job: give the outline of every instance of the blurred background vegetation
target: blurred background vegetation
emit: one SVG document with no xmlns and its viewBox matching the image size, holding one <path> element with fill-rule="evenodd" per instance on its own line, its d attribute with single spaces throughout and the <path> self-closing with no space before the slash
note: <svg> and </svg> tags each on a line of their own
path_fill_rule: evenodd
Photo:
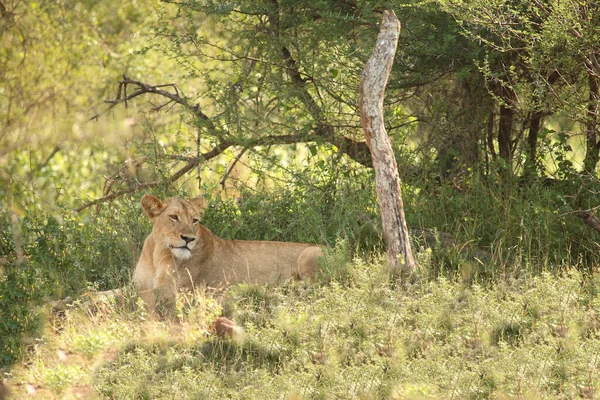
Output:
<svg viewBox="0 0 600 400">
<path fill-rule="evenodd" d="M 305 241 L 334 246 L 339 239 L 362 255 L 382 249 L 370 154 L 362 138 L 357 105 L 359 77 L 374 44 L 382 11 L 393 8 L 402 23 L 400 43 L 385 99 L 386 126 L 394 144 L 401 175 L 406 216 L 415 233 L 431 230 L 462 245 L 460 249 L 443 247 L 444 239 L 430 251 L 420 251 L 421 234 L 414 234 L 422 278 L 465 277 L 482 283 L 574 266 L 587 273 L 599 264 L 598 232 L 587 226 L 597 205 L 599 152 L 600 4 L 575 0 L 542 2 L 477 0 L 393 1 L 152 1 L 42 1 L 2 0 L 0 8 L 0 367 L 12 364 L 28 347 L 21 339 L 38 329 L 37 306 L 51 299 L 124 285 L 129 278 L 150 225 L 138 206 L 141 195 L 151 191 L 160 196 L 205 194 L 211 204 L 203 223 L 216 234 L 228 238 Z M 465 247 L 479 249 L 490 257 L 465 257 Z"/>
</svg>

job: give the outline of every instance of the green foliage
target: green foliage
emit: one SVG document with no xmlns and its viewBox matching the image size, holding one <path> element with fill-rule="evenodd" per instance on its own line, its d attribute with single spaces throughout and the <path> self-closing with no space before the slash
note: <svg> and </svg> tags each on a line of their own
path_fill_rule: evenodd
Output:
<svg viewBox="0 0 600 400">
<path fill-rule="evenodd" d="M 352 182 L 342 181 L 311 184 L 307 182 L 286 185 L 276 191 L 260 186 L 252 190 L 242 188 L 234 200 L 208 199 L 209 207 L 203 217 L 203 223 L 217 235 L 226 238 L 306 242 L 333 245 L 340 238 L 348 239 L 350 247 L 370 251 L 380 248 L 382 243 L 378 223 L 378 213 L 374 199 L 370 194 L 374 189 L 371 174 L 356 174 Z"/>
<path fill-rule="evenodd" d="M 26 263 L 18 265 L 9 263 L 3 266 L 4 271 L 0 277 L 0 331 L 3 336 L 0 347 L 0 367 L 10 365 L 22 357 L 24 350 L 22 340 L 26 336 L 30 337 L 39 333 L 41 323 L 40 316 L 34 306 L 44 298 L 46 288 L 40 285 L 40 280 L 36 278 L 36 272 L 30 264 Z"/>
<path fill-rule="evenodd" d="M 490 259 L 472 259 L 458 248 L 439 246 L 428 252 L 414 242 L 421 261 L 420 275 L 427 280 L 442 276 L 459 277 L 465 282 L 474 283 L 500 282 L 510 277 L 533 276 L 545 270 L 557 271 L 572 264 L 586 271 L 598 263 L 598 254 L 592 251 L 595 243 L 586 226 L 568 213 L 572 206 L 565 202 L 561 191 L 572 192 L 572 186 L 547 188 L 540 181 L 525 185 L 474 181 L 464 190 L 439 184 L 430 190 L 418 190 L 413 185 L 404 191 L 409 226 L 434 227 L 460 243 L 466 243 L 490 254 Z M 94 215 L 76 216 L 66 212 L 61 217 L 36 213 L 26 213 L 18 220 L 20 245 L 26 261 L 17 267 L 14 237 L 11 230 L 4 230 L 1 242 L 2 256 L 8 260 L 1 280 L 3 309 L 14 313 L 10 319 L 5 319 L 7 336 L 6 361 L 10 364 L 21 351 L 20 338 L 37 332 L 35 305 L 46 299 L 80 294 L 91 287 L 103 290 L 120 287 L 129 282 L 130 274 L 150 225 L 136 198 L 102 208 Z M 310 242 L 335 246 L 327 251 L 321 265 L 323 272 L 319 279 L 324 284 L 336 282 L 344 287 L 353 285 L 352 272 L 346 262 L 348 255 L 382 251 L 382 242 L 370 175 L 356 175 L 351 184 L 341 180 L 336 183 L 316 180 L 310 191 L 291 183 L 281 190 L 240 191 L 236 201 L 208 197 L 209 207 L 202 222 L 217 235 L 227 238 Z M 260 319 L 261 311 L 278 305 L 257 292 L 248 296 L 256 307 L 254 314 L 242 317 L 260 326 L 266 322 Z M 19 295 L 25 298 L 20 309 L 9 307 Z M 589 207 L 595 200 L 591 197 L 578 200 L 581 207 Z M 497 337 L 511 336 L 499 325 Z M 420 341 L 411 345 L 417 355 Z M 593 184 L 581 191 L 593 191 Z M 6 226 L 12 226 L 5 213 Z M 158 193 L 162 198 L 170 194 Z"/>
<path fill-rule="evenodd" d="M 491 340 L 493 344 L 498 344 L 504 342 L 508 344 L 513 346 L 517 345 L 522 341 L 524 333 L 523 334 L 524 327 L 518 322 L 505 322 L 500 324 L 491 332 Z"/>
<path fill-rule="evenodd" d="M 353 275 L 348 267 L 350 266 L 349 259 L 350 254 L 348 245 L 346 241 L 338 241 L 335 246 L 324 250 L 323 255 L 318 261 L 319 271 L 317 274 L 316 279 L 324 283 L 335 281 L 343 285 L 350 284 L 350 280 Z"/>
<path fill-rule="evenodd" d="M 597 20 L 600 9 L 595 2 L 567 1 L 547 1 L 542 5 L 525 1 L 507 2 L 480 0 L 466 2 L 441 0 L 436 2 L 444 12 L 452 16 L 460 26 L 463 35 L 471 40 L 480 50 L 481 57 L 474 58 L 491 96 L 497 104 L 505 108 L 507 118 L 502 123 L 509 125 L 508 138 L 515 137 L 515 144 L 519 144 L 518 129 L 512 126 L 514 118 L 523 118 L 526 124 L 532 120 L 532 115 L 551 116 L 550 120 L 559 121 L 566 116 L 573 122 L 581 122 L 586 125 L 584 132 L 587 136 L 584 161 L 578 167 L 594 173 L 598 162 L 597 135 L 597 118 L 595 110 L 598 106 L 597 80 L 600 75 L 598 69 L 589 65 L 597 46 L 592 42 L 600 36 L 600 28 Z M 534 134 L 529 142 L 520 144 L 526 152 L 537 145 L 538 140 Z M 576 158 L 571 150 L 561 152 L 570 163 Z M 518 117 L 514 111 L 522 112 L 525 117 Z M 545 175 L 549 170 L 542 168 L 540 172 Z M 534 130 L 531 124 L 524 130 Z M 507 126 L 499 124 L 498 129 Z"/>
<path fill-rule="evenodd" d="M 596 208 L 599 189 L 594 167 L 581 175 L 582 144 L 577 134 L 597 130 L 589 81 L 599 78 L 593 58 L 598 41 L 597 4 L 550 1 L 539 7 L 526 2 L 488 1 L 231 2 L 199 1 L 172 2 L 87 0 L 27 3 L 18 1 L 0 3 L 0 347 L 0 367 L 4 368 L 36 351 L 30 337 L 44 335 L 40 310 L 48 300 L 80 295 L 91 288 L 110 289 L 125 285 L 151 225 L 138 206 L 141 192 L 150 188 L 160 196 L 205 194 L 210 204 L 202 223 L 223 238 L 310 242 L 330 246 L 321 262 L 322 272 L 312 285 L 286 283 L 281 289 L 241 285 L 231 290 L 224 312 L 245 326 L 250 338 L 242 343 L 211 341 L 195 330 L 196 343 L 167 340 L 139 344 L 138 325 L 148 317 L 136 312 L 103 332 L 86 332 L 68 342 L 69 349 L 90 361 L 121 335 L 134 344 L 113 349 L 118 358 L 98 370 L 96 388 L 104 397 L 148 398 L 172 395 L 174 387 L 192 397 L 210 397 L 215 393 L 326 398 L 332 394 L 373 397 L 526 395 L 518 382 L 537 382 L 530 390 L 539 395 L 572 397 L 595 388 L 586 376 L 586 345 L 595 348 L 599 329 L 598 280 L 593 272 L 600 261 L 596 239 L 573 213 Z M 384 251 L 372 173 L 368 166 L 356 102 L 360 73 L 374 43 L 383 8 L 395 9 L 404 27 L 384 104 L 386 126 L 394 144 L 403 181 L 404 206 L 410 227 L 431 229 L 458 244 L 447 247 L 442 240 L 428 250 L 417 234 L 413 237 L 420 268 L 416 286 L 391 291 L 385 267 L 346 260 Z M 140 95 L 104 114 L 122 73 L 152 84 L 175 83 L 161 87 L 189 102 L 187 107 Z M 203 299 L 180 305 L 177 316 L 184 326 L 196 324 L 205 329 L 215 309 Z M 58 394 L 88 373 L 66 365 L 36 376 Z M 512 160 L 497 160 L 500 107 L 513 111 L 510 135 Z M 526 138 L 536 112 L 543 116 L 538 136 L 533 138 L 537 155 L 531 160 Z M 77 213 L 71 210 L 106 194 L 117 199 Z M 532 362 L 527 350 L 547 360 L 542 370 L 518 368 Z M 559 275 L 570 267 L 586 273 L 585 278 Z M 559 297 L 565 286 L 577 299 Z M 573 318 L 565 310 L 559 298 L 573 310 Z"/>
<path fill-rule="evenodd" d="M 33 265 L 26 261 L 17 259 L 13 233 L 13 229 L 5 229 L 13 226 L 6 212 L 0 216 L 0 224 L 6 228 L 0 231 L 0 240 L 2 253 L 0 253 L 0 331 L 3 337 L 0 347 L 0 367 L 12 364 L 22 355 L 23 350 L 21 341 L 23 337 L 38 333 L 40 326 L 39 314 L 32 306 L 39 302 L 47 293 L 47 289 Z"/>
<path fill-rule="evenodd" d="M 422 227 L 434 226 L 457 241 L 490 253 L 490 259 L 472 259 L 460 248 L 448 248 L 441 245 L 428 252 L 416 242 L 414 247 L 421 261 L 420 275 L 427 280 L 442 276 L 459 277 L 466 283 L 500 282 L 511 277 L 533 276 L 547 270 L 557 271 L 566 266 L 575 265 L 583 270 L 592 270 L 599 256 L 593 250 L 595 243 L 586 226 L 573 216 L 569 222 L 565 216 L 571 208 L 560 191 L 572 192 L 572 186 L 547 188 L 540 182 L 524 185 L 474 181 L 464 190 L 440 184 L 427 191 L 406 186 L 404 192 L 409 226 Z M 36 333 L 35 306 L 45 299 L 79 294 L 91 287 L 103 290 L 119 287 L 129 282 L 130 274 L 150 225 L 136 198 L 99 209 L 95 215 L 75 216 L 66 212 L 60 217 L 38 213 L 26 214 L 19 220 L 19 244 L 27 261 L 19 267 L 15 266 L 15 245 L 12 231 L 4 229 L 1 244 L 3 255 L 11 262 L 4 269 L 7 273 L 1 278 L 3 308 L 15 313 L 5 324 L 17 324 L 5 330 L 10 338 L 4 351 L 10 364 L 21 351 L 21 337 Z M 236 201 L 208 197 L 209 207 L 202 222 L 216 234 L 225 238 L 312 242 L 336 247 L 327 251 L 321 264 L 322 274 L 318 280 L 324 284 L 332 282 L 345 287 L 355 284 L 347 259 L 354 254 L 378 253 L 383 249 L 370 175 L 355 175 L 351 184 L 341 180 L 336 183 L 316 180 L 310 191 L 291 183 L 282 190 L 240 191 Z M 260 291 L 246 296 L 256 306 L 253 313 L 240 318 L 260 326 L 266 323 L 263 312 L 277 306 L 278 302 Z M 8 306 L 19 296 L 25 296 L 21 310 Z M 512 330 L 498 326 L 497 337 L 511 337 Z M 581 207 L 589 207 L 595 199 L 578 199 Z M 412 353 L 419 354 L 419 341 L 410 345 Z M 231 307 L 226 305 L 227 315 L 231 314 Z M 35 287 L 30 293 L 22 288 Z M 593 184 L 581 192 L 593 190 Z M 161 198 L 170 195 L 162 191 Z"/>
<path fill-rule="evenodd" d="M 128 142 L 135 133 L 135 126 L 123 123 L 127 113 L 117 113 L 109 120 L 98 123 L 88 119 L 105 111 L 104 100 L 113 94 L 113 80 L 125 73 L 150 75 L 159 74 L 171 68 L 167 59 L 149 50 L 141 57 L 136 52 L 151 40 L 149 23 L 156 18 L 156 3 L 152 0 L 123 4 L 110 1 L 74 1 L 30 2 L 18 0 L 10 0 L 1 4 L 0 18 L 0 138 L 0 188 L 8 187 L 20 207 L 44 209 L 51 208 L 57 204 L 72 206 L 84 199 L 101 194 L 102 188 L 89 183 L 102 175 L 111 176 L 115 165 L 129 157 Z"/>
</svg>

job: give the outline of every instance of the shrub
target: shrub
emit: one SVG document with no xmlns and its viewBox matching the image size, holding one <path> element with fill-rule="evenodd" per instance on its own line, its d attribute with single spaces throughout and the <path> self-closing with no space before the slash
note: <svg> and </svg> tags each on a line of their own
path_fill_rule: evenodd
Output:
<svg viewBox="0 0 600 400">
<path fill-rule="evenodd" d="M 0 367 L 10 365 L 23 354 L 22 338 L 39 333 L 40 324 L 38 308 L 49 299 L 60 299 L 82 293 L 92 286 L 103 290 L 122 286 L 129 281 L 134 258 L 133 246 L 141 242 L 139 223 L 131 224 L 131 215 L 117 213 L 110 208 L 94 218 L 76 216 L 66 213 L 60 217 L 37 212 L 26 212 L 19 218 L 6 211 L 0 214 L 0 225 L 5 227 L 0 233 L 0 281 L 0 331 L 3 338 L 0 350 Z M 20 258 L 17 254 L 17 247 L 22 254 Z"/>
</svg>

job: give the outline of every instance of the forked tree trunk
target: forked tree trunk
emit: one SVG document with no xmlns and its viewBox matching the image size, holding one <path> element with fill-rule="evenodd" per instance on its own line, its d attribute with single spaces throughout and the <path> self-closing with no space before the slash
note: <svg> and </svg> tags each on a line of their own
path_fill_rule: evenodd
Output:
<svg viewBox="0 0 600 400">
<path fill-rule="evenodd" d="M 388 81 L 396 49 L 400 31 L 400 24 L 394 12 L 385 11 L 383 17 L 375 48 L 364 69 L 361 79 L 359 103 L 362 127 L 372 156 L 373 167 L 375 171 L 376 189 L 382 221 L 384 237 L 387 247 L 389 266 L 392 272 L 399 276 L 412 274 L 416 268 L 410 245 L 404 213 L 399 175 L 396 162 L 389 138 L 384 125 L 383 114 L 383 103 L 385 88 Z"/>
</svg>

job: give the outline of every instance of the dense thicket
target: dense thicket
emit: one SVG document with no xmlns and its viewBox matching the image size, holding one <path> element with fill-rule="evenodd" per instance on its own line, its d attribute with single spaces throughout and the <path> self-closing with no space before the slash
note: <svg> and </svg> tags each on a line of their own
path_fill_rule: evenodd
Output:
<svg viewBox="0 0 600 400">
<path fill-rule="evenodd" d="M 490 259 L 466 258 L 461 249 L 421 251 L 422 277 L 466 274 L 483 281 L 575 265 L 587 271 L 597 265 L 599 253 L 593 231 L 576 216 L 597 206 L 600 139 L 598 133 L 600 6 L 590 1 L 376 1 L 202 1 L 117 3 L 105 0 L 34 2 L 10 0 L 0 5 L 0 320 L 9 340 L 1 342 L 0 361 L 9 364 L 20 353 L 19 336 L 35 328 L 32 306 L 47 298 L 81 293 L 89 287 L 110 288 L 126 282 L 148 227 L 136 202 L 148 190 L 162 195 L 206 193 L 212 203 L 204 222 L 215 233 L 226 237 L 311 241 L 331 245 L 343 239 L 360 252 L 380 249 L 381 242 L 369 152 L 362 137 L 357 106 L 359 76 L 374 43 L 383 9 L 395 9 L 403 28 L 384 106 L 387 129 L 393 141 L 403 182 L 407 220 L 412 227 L 434 229 L 488 253 Z"/>
</svg>

